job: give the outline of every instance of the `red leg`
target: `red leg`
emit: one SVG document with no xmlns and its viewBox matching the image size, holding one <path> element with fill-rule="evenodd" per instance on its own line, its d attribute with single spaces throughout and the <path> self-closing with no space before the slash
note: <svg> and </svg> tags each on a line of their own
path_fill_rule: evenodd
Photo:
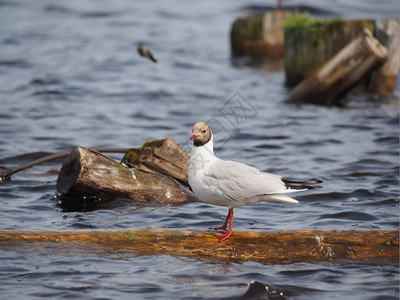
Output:
<svg viewBox="0 0 400 300">
<path fill-rule="evenodd" d="M 226 219 L 223 225 L 219 227 L 215 227 L 215 228 L 210 227 L 210 229 L 219 230 L 226 230 L 226 228 L 228 224 L 228 220 L 230 219 L 231 211 L 231 208 L 230 208 L 227 215 Z M 233 213 L 232 211 L 232 215 Z M 233 209 L 232 210 L 233 211 Z"/>
<path fill-rule="evenodd" d="M 229 225 L 229 231 L 224 233 L 225 234 L 217 234 L 216 237 L 220 240 L 218 241 L 223 241 L 229 238 L 233 232 L 232 228 L 233 218 L 233 208 L 230 208 L 228 214 L 228 216 L 225 223 L 227 223 L 228 218 L 230 220 Z M 226 225 L 228 224 L 224 224 L 226 229 Z"/>
</svg>

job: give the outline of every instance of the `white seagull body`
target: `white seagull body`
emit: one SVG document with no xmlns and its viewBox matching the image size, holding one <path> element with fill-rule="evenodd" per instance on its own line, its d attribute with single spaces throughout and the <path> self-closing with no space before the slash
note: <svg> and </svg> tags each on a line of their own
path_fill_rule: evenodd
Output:
<svg viewBox="0 0 400 300">
<path fill-rule="evenodd" d="M 263 201 L 275 201 L 293 204 L 298 203 L 298 201 L 283 194 L 286 193 L 300 191 L 286 186 L 280 176 L 268 173 L 261 172 L 255 168 L 238 162 L 221 160 L 214 155 L 212 147 L 213 142 L 212 138 L 207 144 L 201 147 L 194 147 L 191 153 L 189 169 L 189 184 L 195 194 L 204 201 L 218 206 L 237 207 L 252 204 Z"/>
<path fill-rule="evenodd" d="M 302 191 L 306 190 L 310 187 L 304 184 L 314 184 L 321 181 L 295 182 L 284 180 L 278 175 L 262 172 L 253 167 L 237 162 L 221 160 L 214 155 L 213 148 L 213 138 L 210 127 L 206 123 L 200 122 L 194 125 L 190 139 L 195 141 L 191 154 L 188 177 L 189 184 L 193 191 L 201 200 L 214 205 L 230 207 L 229 212 L 224 225 L 215 229 L 226 229 L 229 218 L 231 220 L 229 232 L 222 235 L 217 235 L 221 240 L 225 240 L 231 235 L 232 231 L 233 208 L 265 201 L 272 201 L 293 204 L 298 203 L 298 201 L 286 195 L 288 193 Z"/>
</svg>

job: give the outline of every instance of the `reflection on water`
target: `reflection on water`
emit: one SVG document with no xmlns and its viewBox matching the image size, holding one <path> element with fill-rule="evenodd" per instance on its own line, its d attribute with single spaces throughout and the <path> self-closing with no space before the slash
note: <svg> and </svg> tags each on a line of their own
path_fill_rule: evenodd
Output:
<svg viewBox="0 0 400 300">
<path fill-rule="evenodd" d="M 73 1 L 62 3 L 17 0 L 0 2 L 0 91 L 1 99 L 0 122 L 0 165 L 12 167 L 36 158 L 43 152 L 51 153 L 69 150 L 76 145 L 91 147 L 138 147 L 146 141 L 171 136 L 184 148 L 190 147 L 187 141 L 193 123 L 211 119 L 237 91 L 255 108 L 255 113 L 229 132 L 229 138 L 216 154 L 221 158 L 239 161 L 293 179 L 321 178 L 324 182 L 324 189 L 296 194 L 299 205 L 287 206 L 277 203 L 261 203 L 236 209 L 235 228 L 243 230 L 295 229 L 381 229 L 398 228 L 398 180 L 399 110 L 397 99 L 379 99 L 356 92 L 347 96 L 346 106 L 329 108 L 309 105 L 290 105 L 282 101 L 287 94 L 280 61 L 256 60 L 230 57 L 229 30 L 235 17 L 266 5 L 275 6 L 275 1 L 254 1 L 247 5 L 239 1 L 182 3 L 145 2 L 139 3 L 123 0 L 109 2 Z M 269 287 L 263 298 L 318 299 L 336 298 L 359 299 L 398 299 L 398 267 L 343 264 L 308 264 L 274 265 L 254 263 L 226 264 L 163 256 L 136 256 L 131 253 L 110 254 L 106 249 L 95 251 L 59 244 L 31 254 L 29 247 L 2 247 L 0 280 L 4 297 L 39 298 L 47 297 L 108 298 L 191 299 L 242 297 L 249 289 L 248 282 L 257 281 L 256 288 Z M 98 210 L 72 212 L 60 210 L 55 196 L 56 176 L 48 170 L 59 170 L 62 159 L 23 171 L 0 185 L 0 229 L 107 229 L 152 227 L 201 230 L 218 225 L 225 216 L 225 209 L 202 203 L 194 203 L 180 207 L 162 207 L 121 200 L 102 205 Z M 324 1 L 307 0 L 297 4 L 313 7 L 325 16 L 381 19 L 390 15 L 398 16 L 398 2 L 391 1 L 382 5 L 373 1 Z M 139 57 L 135 49 L 140 42 L 148 45 L 157 56 L 158 63 L 154 64 Z M 227 121 L 218 116 L 215 121 L 227 126 Z M 215 139 L 224 140 L 223 131 Z"/>
</svg>

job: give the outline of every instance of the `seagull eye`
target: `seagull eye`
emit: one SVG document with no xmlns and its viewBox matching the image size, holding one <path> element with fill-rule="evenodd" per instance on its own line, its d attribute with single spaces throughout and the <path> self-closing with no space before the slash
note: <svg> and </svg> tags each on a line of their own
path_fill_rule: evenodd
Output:
<svg viewBox="0 0 400 300">
<path fill-rule="evenodd" d="M 203 131 L 204 135 L 207 131 L 205 128 Z"/>
</svg>

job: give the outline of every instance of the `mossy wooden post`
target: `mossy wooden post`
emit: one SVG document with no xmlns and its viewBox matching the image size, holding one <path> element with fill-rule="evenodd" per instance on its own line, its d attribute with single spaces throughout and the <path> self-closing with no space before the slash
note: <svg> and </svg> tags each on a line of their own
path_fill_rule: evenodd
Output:
<svg viewBox="0 0 400 300">
<path fill-rule="evenodd" d="M 147 172 L 135 167 L 130 168 L 122 164 L 110 157 L 104 155 L 96 151 L 87 149 L 83 147 L 77 147 L 72 150 L 70 154 L 66 159 L 60 171 L 57 181 L 57 191 L 61 196 L 61 204 L 66 207 L 91 207 L 103 201 L 107 201 L 121 198 L 134 201 L 175 205 L 180 205 L 198 200 L 188 188 L 170 176 L 154 172 Z"/>
<path fill-rule="evenodd" d="M 288 19 L 284 27 L 285 65 L 286 84 L 291 88 L 307 77 L 313 75 L 317 69 L 339 52 L 345 46 L 362 33 L 366 27 L 373 33 L 375 29 L 375 20 L 331 20 L 327 21 L 323 20 L 314 20 L 301 16 L 294 16 Z"/>
<path fill-rule="evenodd" d="M 399 230 L 365 230 L 343 231 L 297 230 L 275 231 L 236 231 L 228 240 L 221 242 L 210 232 L 183 231 L 152 228 L 144 229 L 124 230 L 86 230 L 64 231 L 0 231 L 0 249 L 20 248 L 22 243 L 30 243 L 29 248 L 30 253 L 37 251 L 41 253 L 48 251 L 54 251 L 54 247 L 48 247 L 45 243 L 57 243 L 60 247 L 60 253 L 64 247 L 66 253 L 71 253 L 71 248 L 76 247 L 82 248 L 86 245 L 86 249 L 95 253 L 97 249 L 104 255 L 105 251 L 104 247 L 108 247 L 110 254 L 114 254 L 131 252 L 136 255 L 168 255 L 225 262 L 236 262 L 255 261 L 263 263 L 276 263 L 317 262 L 322 261 L 344 263 L 382 264 L 399 265 Z"/>
<path fill-rule="evenodd" d="M 241 56 L 246 55 L 258 57 L 262 57 L 279 58 L 283 57 L 284 47 L 284 39 L 283 28 L 285 21 L 294 14 L 291 12 L 276 10 L 262 14 L 243 17 L 238 18 L 233 24 L 230 35 L 231 39 L 231 49 L 233 55 Z"/>
<path fill-rule="evenodd" d="M 400 64 L 400 24 L 398 20 L 394 19 L 385 19 L 380 25 L 377 31 L 377 39 L 388 49 L 388 57 L 384 64 L 373 74 L 370 87 L 373 92 L 385 97 L 393 96 Z"/>
<path fill-rule="evenodd" d="M 314 74 L 305 79 L 294 88 L 288 96 L 288 100 L 310 102 L 318 104 L 329 105 L 337 104 L 340 97 L 358 83 L 366 76 L 371 73 L 374 68 L 380 63 L 386 59 L 387 55 L 387 50 L 374 38 L 369 30 L 365 28 L 365 32 L 355 39 L 345 47 L 330 60 L 325 64 Z"/>
</svg>

